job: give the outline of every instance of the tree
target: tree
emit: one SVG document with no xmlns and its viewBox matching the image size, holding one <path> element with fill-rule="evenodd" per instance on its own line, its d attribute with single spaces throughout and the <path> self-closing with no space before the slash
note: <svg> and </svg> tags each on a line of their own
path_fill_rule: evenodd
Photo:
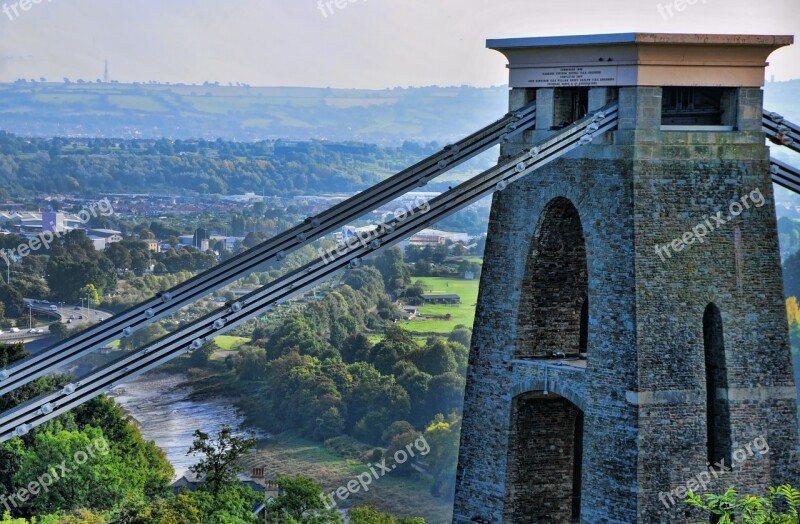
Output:
<svg viewBox="0 0 800 524">
<path fill-rule="evenodd" d="M 370 360 L 380 372 L 386 374 L 390 373 L 395 364 L 411 355 L 418 347 L 413 337 L 410 332 L 397 325 L 392 325 L 385 330 L 384 339 L 373 347 Z"/>
<path fill-rule="evenodd" d="M 6 512 L 0 519 L 0 524 L 30 524 L 27 519 L 19 519 L 13 518 Z"/>
<path fill-rule="evenodd" d="M 46 280 L 51 292 L 51 300 L 76 301 L 80 298 L 81 289 L 89 284 L 93 284 L 100 295 L 113 292 L 116 287 L 117 279 L 115 266 L 108 258 L 95 250 L 93 245 L 83 234 L 75 235 L 71 232 L 55 241 L 51 250 L 51 255 L 46 268 Z"/>
<path fill-rule="evenodd" d="M 206 342 L 199 348 L 191 353 L 189 357 L 190 366 L 198 367 L 203 367 L 208 363 L 214 353 L 220 349 L 214 340 L 210 340 Z"/>
<path fill-rule="evenodd" d="M 264 381 L 267 364 L 266 350 L 262 348 L 244 345 L 239 347 L 238 356 L 237 354 L 233 361 L 240 380 L 251 381 Z"/>
<path fill-rule="evenodd" d="M 453 413 L 446 419 L 441 415 L 437 415 L 433 421 L 427 426 L 424 435 L 432 451 L 424 458 L 434 479 L 431 489 L 431 494 L 437 497 L 451 497 L 455 489 L 455 479 L 461 429 L 461 418 Z"/>
<path fill-rule="evenodd" d="M 395 437 L 404 433 L 415 432 L 413 425 L 406 421 L 396 421 L 389 426 L 382 434 L 382 443 L 388 446 Z"/>
<path fill-rule="evenodd" d="M 800 250 L 787 258 L 783 265 L 784 286 L 786 296 L 800 296 Z"/>
<path fill-rule="evenodd" d="M 355 507 L 349 510 L 348 515 L 351 524 L 396 524 L 396 520 L 392 515 L 383 513 L 371 506 L 364 506 L 360 507 Z"/>
<path fill-rule="evenodd" d="M 225 486 L 217 496 L 213 496 L 204 489 L 192 492 L 183 492 L 174 497 L 158 498 L 150 501 L 134 500 L 127 500 L 112 517 L 113 524 L 205 524 L 209 523 L 226 524 L 257 524 L 258 518 L 250 511 L 254 506 L 263 501 L 263 497 L 254 492 L 250 487 L 235 482 Z"/>
<path fill-rule="evenodd" d="M 414 284 L 406 288 L 404 292 L 403 297 L 406 302 L 411 305 L 420 305 L 424 304 L 423 296 L 425 292 L 424 284 L 420 280 L 416 280 Z"/>
<path fill-rule="evenodd" d="M 131 268 L 131 255 L 129 251 L 122 242 L 114 242 L 106 250 L 106 255 L 114 264 L 117 269 L 122 270 L 127 270 Z"/>
<path fill-rule="evenodd" d="M 19 343 L 10 345 L 0 344 L 0 368 L 5 368 L 10 364 L 29 356 L 29 354 L 22 343 Z"/>
<path fill-rule="evenodd" d="M 40 481 L 43 476 L 51 472 L 54 464 L 58 464 L 66 457 L 74 458 L 82 453 L 86 458 L 79 460 L 72 460 L 67 464 L 71 471 L 68 479 L 52 482 L 48 489 L 29 499 L 22 508 L 25 515 L 39 515 L 82 508 L 110 509 L 136 490 L 131 489 L 132 477 L 136 474 L 127 464 L 128 459 L 112 448 L 100 429 L 88 427 L 79 431 L 42 431 L 35 434 L 33 445 L 22 452 L 20 466 L 13 476 L 13 482 L 18 489 Z"/>
<path fill-rule="evenodd" d="M 16 327 L 21 328 L 27 328 L 30 326 L 32 329 L 38 325 L 38 320 L 33 316 L 29 315 L 28 317 L 21 317 L 17 319 L 16 323 Z"/>
<path fill-rule="evenodd" d="M 454 410 L 459 414 L 463 406 L 465 379 L 464 377 L 455 373 L 446 373 L 441 375 L 433 377 L 428 384 L 428 394 L 426 400 L 424 413 L 427 418 L 431 419 L 438 413 L 449 413 Z"/>
<path fill-rule="evenodd" d="M 448 336 L 448 341 L 458 343 L 462 345 L 467 348 L 469 348 L 471 343 L 472 331 L 471 329 L 463 325 L 459 324 L 453 328 L 453 330 Z"/>
<path fill-rule="evenodd" d="M 51 334 L 58 341 L 66 339 L 69 335 L 69 331 L 65 324 L 59 321 L 51 323 L 48 329 Z"/>
<path fill-rule="evenodd" d="M 420 517 L 403 517 L 398 519 L 387 513 L 383 513 L 371 506 L 362 506 L 360 507 L 355 507 L 349 510 L 348 515 L 351 524 L 425 524 L 425 520 Z"/>
<path fill-rule="evenodd" d="M 451 373 L 457 371 L 457 363 L 454 355 L 449 343 L 443 339 L 439 338 L 431 338 L 427 342 L 425 347 L 421 350 L 415 351 L 415 357 L 413 361 L 416 363 L 420 371 L 428 373 L 434 376 L 440 375 L 446 373 Z"/>
<path fill-rule="evenodd" d="M 151 324 L 137 330 L 130 337 L 122 338 L 120 346 L 124 349 L 135 349 L 143 347 L 147 344 L 167 334 L 166 328 L 157 323 L 155 324 Z"/>
<path fill-rule="evenodd" d="M 269 507 L 270 514 L 275 518 L 280 519 L 286 516 L 290 518 L 289 522 L 295 522 L 301 524 L 338 524 L 340 520 L 339 514 L 333 509 L 327 509 L 322 489 L 313 479 L 299 475 L 294 477 L 282 476 L 278 478 L 278 486 L 281 493 Z"/>
<path fill-rule="evenodd" d="M 208 434 L 197 429 L 194 434 L 194 441 L 187 454 L 196 455 L 200 454 L 204 457 L 200 462 L 189 469 L 194 473 L 206 479 L 208 490 L 211 494 L 216 496 L 225 484 L 236 480 L 237 469 L 236 461 L 256 446 L 258 439 L 234 436 L 232 427 L 223 424 L 215 440 Z"/>
<path fill-rule="evenodd" d="M 404 475 L 410 475 L 416 471 L 412 466 L 412 460 L 408 459 L 402 462 L 397 462 L 395 459 L 397 452 L 407 452 L 422 435 L 417 431 L 413 429 L 395 435 L 387 446 L 385 455 L 390 461 L 392 470 Z"/>
<path fill-rule="evenodd" d="M 787 483 L 776 488 L 770 488 L 768 497 L 748 496 L 740 496 L 734 488 L 730 488 L 722 495 L 706 494 L 702 496 L 689 491 L 685 502 L 689 505 L 702 509 L 715 516 L 720 524 L 730 524 L 734 522 L 740 522 L 744 524 L 793 524 L 800 522 L 798 512 L 800 508 L 800 492 Z M 776 507 L 787 507 L 785 512 L 779 511 Z"/>
<path fill-rule="evenodd" d="M 403 252 L 399 248 L 395 247 L 379 254 L 375 259 L 374 264 L 383 277 L 386 290 L 392 293 L 397 293 L 406 287 L 411 281 L 410 272 L 403 259 Z"/>
<path fill-rule="evenodd" d="M 268 349 L 267 358 L 274 359 L 287 354 L 297 347 L 301 355 L 310 355 L 319 357 L 334 356 L 329 347 L 310 323 L 306 316 L 301 314 L 295 314 L 284 321 L 270 337 L 266 345 Z"/>
<path fill-rule="evenodd" d="M 0 285 L 0 301 L 5 305 L 5 315 L 10 318 L 16 318 L 22 316 L 25 312 L 25 307 L 23 297 L 17 290 L 10 286 L 6 285 Z"/>
<path fill-rule="evenodd" d="M 344 342 L 340 350 L 342 358 L 345 362 L 352 363 L 358 361 L 367 361 L 372 350 L 372 345 L 367 336 L 361 333 L 357 333 L 348 337 Z"/>
<path fill-rule="evenodd" d="M 369 266 L 364 266 L 347 271 L 344 278 L 344 283 L 355 291 L 360 292 L 370 305 L 375 305 L 385 294 L 385 289 L 382 276 L 376 268 Z"/>
<path fill-rule="evenodd" d="M 416 262 L 414 266 L 414 270 L 415 276 L 421 277 L 425 277 L 432 276 L 433 268 L 432 264 L 427 259 L 421 259 Z"/>
</svg>

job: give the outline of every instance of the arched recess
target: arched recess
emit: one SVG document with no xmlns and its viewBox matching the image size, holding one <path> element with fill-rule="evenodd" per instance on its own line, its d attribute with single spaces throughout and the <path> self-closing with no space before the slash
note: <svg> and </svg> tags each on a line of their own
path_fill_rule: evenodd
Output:
<svg viewBox="0 0 800 524">
<path fill-rule="evenodd" d="M 580 521 L 583 465 L 584 415 L 582 410 L 566 398 L 554 393 L 545 394 L 540 391 L 524 393 L 513 398 L 507 461 L 504 513 L 504 521 L 516 523 L 540 523 L 567 524 Z"/>
<path fill-rule="evenodd" d="M 522 286 L 518 322 L 518 337 L 515 358 L 527 358 L 548 357 L 558 354 L 574 355 L 587 352 L 589 319 L 588 266 L 583 228 L 578 211 L 568 199 L 559 196 L 547 204 L 537 225 L 526 265 Z"/>
<path fill-rule="evenodd" d="M 703 318 L 703 329 L 706 391 L 707 395 L 707 437 L 708 461 L 713 465 L 724 459 L 726 464 L 730 464 L 732 449 L 732 444 L 730 411 L 727 392 L 728 386 L 727 366 L 725 353 L 723 324 L 720 310 L 714 303 L 710 303 L 705 310 Z"/>
</svg>

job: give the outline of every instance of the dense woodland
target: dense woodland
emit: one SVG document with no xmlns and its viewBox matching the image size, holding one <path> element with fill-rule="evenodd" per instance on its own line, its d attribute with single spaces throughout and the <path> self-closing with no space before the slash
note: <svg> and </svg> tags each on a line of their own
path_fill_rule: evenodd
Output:
<svg viewBox="0 0 800 524">
<path fill-rule="evenodd" d="M 385 279 L 395 285 L 405 277 L 405 284 L 414 289 L 399 250 L 393 250 L 379 256 L 374 265 L 349 271 L 342 285 L 296 314 L 289 316 L 272 329 L 255 329 L 250 345 L 242 347 L 237 355 L 229 357 L 227 363 L 241 382 L 260 385 L 251 406 L 244 405 L 252 420 L 272 432 L 291 430 L 320 441 L 346 436 L 369 446 L 393 448 L 408 441 L 408 435 L 434 428 L 452 441 L 438 450 L 443 454 L 431 465 L 435 480 L 432 490 L 435 495 L 450 496 L 452 492 L 469 343 L 472 331 L 458 325 L 447 338 L 431 337 L 421 344 L 408 332 L 391 323 L 399 317 L 397 309 L 387 300 Z M 373 345 L 367 333 L 382 332 L 381 340 Z M 375 266 L 393 267 L 401 274 L 385 271 L 382 276 Z"/>
<path fill-rule="evenodd" d="M 156 193 L 185 195 L 238 194 L 249 192 L 279 196 L 303 194 L 355 192 L 375 183 L 389 174 L 405 168 L 438 148 L 434 143 L 424 146 L 409 143 L 395 149 L 354 143 L 336 144 L 318 141 L 301 143 L 269 142 L 244 143 L 220 141 L 122 140 L 98 139 L 80 140 L 58 139 L 26 139 L 0 131 L 0 197 L 62 193 L 81 194 L 85 196 L 124 192 L 149 194 Z"/>
</svg>

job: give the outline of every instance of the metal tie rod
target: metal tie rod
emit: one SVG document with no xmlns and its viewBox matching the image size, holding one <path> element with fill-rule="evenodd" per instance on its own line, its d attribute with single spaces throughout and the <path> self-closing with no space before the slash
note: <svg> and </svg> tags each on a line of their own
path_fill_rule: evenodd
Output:
<svg viewBox="0 0 800 524">
<path fill-rule="evenodd" d="M 773 182 L 793 192 L 800 194 L 800 170 L 775 159 L 771 159 L 771 173 Z"/>
<path fill-rule="evenodd" d="M 257 246 L 230 259 L 148 300 L 52 346 L 43 352 L 13 364 L 0 372 L 0 396 L 10 392 L 50 372 L 54 369 L 69 363 L 116 339 L 129 336 L 137 330 L 240 278 L 260 265 L 274 260 L 281 261 L 291 252 L 308 244 L 328 233 L 399 197 L 431 180 L 472 157 L 531 128 L 535 123 L 535 106 L 529 105 L 508 115 L 483 129 L 379 183 Z"/>
<path fill-rule="evenodd" d="M 359 267 L 362 257 L 390 246 L 494 192 L 503 190 L 511 183 L 576 148 L 591 142 L 593 138 L 617 126 L 617 105 L 613 104 L 505 162 L 436 197 L 428 205 L 415 208 L 408 217 L 396 218 L 375 230 L 375 237 L 366 242 L 345 244 L 345 250 L 332 251 L 330 257 L 322 257 L 256 290 L 239 300 L 169 334 L 137 351 L 95 370 L 59 391 L 43 395 L 14 408 L 0 416 L 0 442 L 26 434 L 34 427 L 92 399 L 120 383 L 140 375 L 180 355 L 198 348 L 208 339 L 221 334 L 321 283 L 348 268 Z"/>
</svg>

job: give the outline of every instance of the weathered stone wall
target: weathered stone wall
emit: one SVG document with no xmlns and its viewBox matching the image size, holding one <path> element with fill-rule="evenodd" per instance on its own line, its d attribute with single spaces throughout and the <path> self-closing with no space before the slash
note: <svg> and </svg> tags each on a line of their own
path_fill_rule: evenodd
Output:
<svg viewBox="0 0 800 524">
<path fill-rule="evenodd" d="M 580 318 L 588 287 L 585 243 L 580 219 L 574 206 L 567 199 L 555 199 L 546 209 L 532 240 L 531 251 L 522 285 L 522 296 L 527 297 L 520 305 L 519 316 L 529 321 L 518 324 L 517 353 L 519 357 L 550 355 L 555 352 L 570 354 L 580 353 L 581 325 Z"/>
<path fill-rule="evenodd" d="M 506 487 L 506 499 L 514 502 L 506 505 L 505 521 L 523 524 L 533 524 L 546 521 L 559 522 L 569 522 L 572 516 L 573 488 L 573 473 L 576 458 L 575 452 L 576 423 L 581 411 L 568 400 L 551 393 L 547 396 L 530 394 L 517 397 L 513 402 L 511 431 L 509 438 L 508 480 Z M 544 483 L 539 479 L 548 479 Z"/>
<path fill-rule="evenodd" d="M 732 482 L 745 491 L 757 492 L 768 486 L 800 478 L 797 463 L 797 421 L 767 149 L 760 131 L 761 91 L 737 90 L 737 132 L 660 132 L 660 88 L 620 88 L 620 130 L 571 153 L 494 196 L 468 372 L 454 522 L 499 522 L 515 508 L 505 507 L 507 457 L 514 399 L 527 391 L 543 390 L 545 367 L 513 360 L 520 335 L 533 320 L 519 313 L 530 299 L 521 290 L 536 228 L 549 201 L 564 197 L 578 210 L 586 244 L 589 296 L 588 362 L 586 371 L 547 369 L 549 387 L 566 390 L 585 415 L 582 522 L 692 522 L 701 517 L 677 500 L 674 506 L 659 499 L 660 492 L 668 493 L 707 471 L 706 378 L 702 315 L 711 302 L 721 310 L 729 387 L 717 393 L 729 400 L 733 453 L 763 436 L 770 448 L 767 454 L 750 453 L 739 466 L 706 489 L 719 489 Z M 654 246 L 670 243 L 721 209 L 758 189 L 765 200 L 760 208 L 754 205 L 689 247 L 661 259 Z M 552 89 L 535 94 L 542 127 L 503 148 L 505 156 L 545 135 Z M 590 104 L 598 105 L 609 98 L 609 89 L 591 91 Z M 512 109 L 532 96 L 525 90 L 511 91 Z"/>
<path fill-rule="evenodd" d="M 684 504 L 667 509 L 657 495 L 678 488 L 707 470 L 707 397 L 702 315 L 711 302 L 721 311 L 728 389 L 717 391 L 715 397 L 727 399 L 731 422 L 732 452 L 742 449 L 759 437 L 765 439 L 771 450 L 762 456 L 749 455 L 734 471 L 723 475 L 704 490 L 721 490 L 733 483 L 744 492 L 764 493 L 767 486 L 797 479 L 797 425 L 792 412 L 795 397 L 787 331 L 768 152 L 756 116 L 761 114 L 760 90 L 738 90 L 738 132 L 659 132 L 650 114 L 640 115 L 635 133 L 635 201 L 637 325 L 639 380 L 636 402 L 640 408 L 639 489 L 639 522 L 686 522 Z M 709 230 L 702 243 L 696 239 L 678 252 L 656 254 L 655 245 L 665 245 L 689 232 L 703 233 Z M 639 103 L 646 107 L 660 106 L 660 92 L 639 90 Z M 734 217 L 730 205 L 745 197 L 749 208 Z M 724 225 L 711 218 L 719 211 Z"/>
</svg>

